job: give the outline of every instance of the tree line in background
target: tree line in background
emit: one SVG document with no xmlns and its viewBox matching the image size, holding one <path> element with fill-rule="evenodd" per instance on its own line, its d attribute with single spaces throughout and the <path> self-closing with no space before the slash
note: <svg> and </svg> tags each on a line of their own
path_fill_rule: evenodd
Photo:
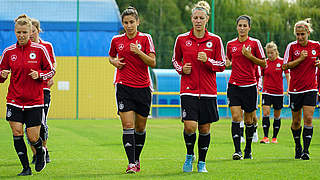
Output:
<svg viewBox="0 0 320 180">
<path fill-rule="evenodd" d="M 297 0 L 294 2 L 289 2 L 285 0 L 214 0 L 214 31 L 211 30 L 212 17 L 210 17 L 208 28 L 209 32 L 213 32 L 221 37 L 225 46 L 228 41 L 237 37 L 236 24 L 236 19 L 239 15 L 246 14 L 252 17 L 252 22 L 251 29 L 249 36 L 259 39 L 264 47 L 269 41 L 274 41 L 278 46 L 281 58 L 283 54 L 288 43 L 295 40 L 293 32 L 293 27 L 296 22 L 307 18 L 311 18 L 312 27 L 314 31 L 309 39 L 320 41 L 320 0 Z M 156 50 L 157 56 L 157 68 L 172 68 L 171 60 L 175 41 L 177 35 L 189 31 L 192 27 L 191 18 L 191 10 L 193 6 L 197 1 L 195 0 L 116 0 L 121 12 L 130 5 L 137 9 L 140 17 L 140 21 L 139 31 L 149 33 L 152 35 Z M 207 0 L 213 9 L 211 0 Z"/>
</svg>

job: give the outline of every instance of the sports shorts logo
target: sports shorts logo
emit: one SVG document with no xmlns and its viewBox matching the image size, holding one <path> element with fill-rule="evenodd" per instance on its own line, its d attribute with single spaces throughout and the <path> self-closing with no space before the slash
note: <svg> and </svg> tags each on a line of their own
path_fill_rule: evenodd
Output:
<svg viewBox="0 0 320 180">
<path fill-rule="evenodd" d="M 186 41 L 186 46 L 189 47 L 192 45 L 192 41 L 191 40 L 187 40 L 189 41 Z"/>
<path fill-rule="evenodd" d="M 312 55 L 316 55 L 316 51 L 313 49 L 312 51 Z"/>
<path fill-rule="evenodd" d="M 30 59 L 35 59 L 36 58 L 36 54 L 34 53 L 30 53 L 29 55 Z"/>
<path fill-rule="evenodd" d="M 211 48 L 213 44 L 212 44 L 211 40 L 210 42 L 207 42 L 206 45 L 208 48 Z"/>
<path fill-rule="evenodd" d="M 299 56 L 300 55 L 300 51 L 298 50 L 297 49 L 294 53 L 295 56 Z"/>
<path fill-rule="evenodd" d="M 10 118 L 12 115 L 11 109 L 8 108 L 7 110 L 6 117 Z"/>
<path fill-rule="evenodd" d="M 122 101 L 120 102 L 119 103 L 119 109 L 122 110 L 124 109 L 124 105 Z"/>
<path fill-rule="evenodd" d="M 185 108 L 182 113 L 182 117 L 185 118 L 187 115 L 186 110 L 185 112 Z"/>
<path fill-rule="evenodd" d="M 17 56 L 15 55 L 13 55 L 9 58 L 13 61 L 17 60 Z"/>
<path fill-rule="evenodd" d="M 232 47 L 232 51 L 233 53 L 237 51 L 237 47 Z"/>
<path fill-rule="evenodd" d="M 120 51 L 123 50 L 124 46 L 124 44 L 119 44 L 118 48 Z"/>
</svg>

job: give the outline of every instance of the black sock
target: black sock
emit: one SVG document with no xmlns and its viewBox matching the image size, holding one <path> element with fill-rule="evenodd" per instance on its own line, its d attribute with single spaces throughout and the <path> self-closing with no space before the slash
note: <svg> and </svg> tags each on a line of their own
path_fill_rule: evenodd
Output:
<svg viewBox="0 0 320 180">
<path fill-rule="evenodd" d="M 265 116 L 267 117 L 263 117 L 262 124 L 264 133 L 264 137 L 268 137 L 268 133 L 270 125 L 270 123 L 269 116 Z"/>
<path fill-rule="evenodd" d="M 240 127 L 240 136 L 243 137 L 244 137 L 244 127 Z"/>
<path fill-rule="evenodd" d="M 281 118 L 275 119 L 277 118 L 274 118 L 273 127 L 273 138 L 277 138 L 277 136 L 279 132 L 281 124 Z"/>
<path fill-rule="evenodd" d="M 231 129 L 233 141 L 235 150 L 235 152 L 241 152 L 240 141 L 240 122 L 234 122 L 233 120 Z"/>
<path fill-rule="evenodd" d="M 133 163 L 134 165 L 135 161 L 135 144 L 134 133 L 134 129 L 123 129 L 123 138 L 122 136 L 123 143 L 126 153 L 129 163 Z"/>
<path fill-rule="evenodd" d="M 251 152 L 251 148 L 252 140 L 255 128 L 253 124 L 246 124 L 245 135 L 246 133 L 246 141 L 245 152 Z"/>
<path fill-rule="evenodd" d="M 15 149 L 22 165 L 23 167 L 23 169 L 25 169 L 29 168 L 29 163 L 27 153 L 27 149 L 24 141 L 23 136 L 13 136 L 14 144 Z"/>
<path fill-rule="evenodd" d="M 198 161 L 202 161 L 205 162 L 206 155 L 209 147 L 210 141 L 210 133 L 206 134 L 203 134 L 199 133 L 198 144 L 198 150 L 199 156 Z"/>
<path fill-rule="evenodd" d="M 302 128 L 300 127 L 299 129 L 295 130 L 291 128 L 291 129 L 295 143 L 295 145 L 296 149 L 301 148 L 301 140 L 300 140 Z"/>
<path fill-rule="evenodd" d="M 135 160 L 138 161 L 139 161 L 139 159 L 142 149 L 143 149 L 146 137 L 146 131 L 140 132 L 136 132 L 136 131 L 134 132 L 135 138 Z"/>
<path fill-rule="evenodd" d="M 313 133 L 313 126 L 306 126 L 305 124 L 303 131 L 303 142 L 304 148 L 303 152 L 305 153 L 309 153 L 309 149 L 308 151 L 310 145 Z"/>
<path fill-rule="evenodd" d="M 196 133 L 188 134 L 184 131 L 183 134 L 184 134 L 184 138 L 187 150 L 187 154 L 190 155 L 194 155 L 194 147 L 196 139 Z"/>
<path fill-rule="evenodd" d="M 39 136 L 39 138 L 35 143 L 31 143 L 31 144 L 36 150 L 36 154 L 37 154 L 41 155 L 43 151 L 43 150 L 42 146 L 43 148 L 42 144 L 42 140 Z"/>
</svg>

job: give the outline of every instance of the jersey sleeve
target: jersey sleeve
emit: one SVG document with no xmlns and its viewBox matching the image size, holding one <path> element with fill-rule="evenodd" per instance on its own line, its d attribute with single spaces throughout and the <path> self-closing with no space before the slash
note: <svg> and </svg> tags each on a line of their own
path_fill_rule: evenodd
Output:
<svg viewBox="0 0 320 180">
<path fill-rule="evenodd" d="M 182 57 L 182 51 L 181 46 L 180 39 L 181 38 L 177 37 L 174 47 L 173 55 L 172 60 L 173 65 L 175 69 L 179 74 L 183 74 L 183 70 Z"/>
<path fill-rule="evenodd" d="M 11 69 L 9 64 L 9 60 L 7 50 L 5 49 L 1 57 L 0 62 L 0 72 L 3 70 L 9 70 Z M 8 78 L 2 78 L 0 75 L 0 83 L 2 83 Z"/>
<path fill-rule="evenodd" d="M 284 58 L 284 64 L 286 64 L 292 61 L 292 52 L 291 43 L 287 46 L 284 56 L 283 60 Z"/>
<path fill-rule="evenodd" d="M 146 46 L 146 52 L 145 52 L 147 55 L 151 53 L 152 53 L 156 54 L 155 49 L 153 42 L 153 40 L 151 36 L 152 35 L 146 34 L 147 39 Z"/>
<path fill-rule="evenodd" d="M 51 60 L 50 61 L 50 56 L 46 48 L 45 49 L 43 45 L 42 47 L 44 48 L 40 48 L 40 52 L 42 57 L 42 65 L 41 70 L 38 71 L 40 79 L 45 80 L 49 79 L 53 77 L 55 73 L 55 69 Z"/>
<path fill-rule="evenodd" d="M 221 72 L 225 70 L 225 65 L 226 61 L 225 54 L 221 38 L 218 38 L 216 41 L 216 45 L 214 49 L 214 54 L 213 52 L 214 57 L 208 57 L 208 59 L 205 64 L 209 66 L 212 70 L 213 71 L 217 72 Z"/>
<path fill-rule="evenodd" d="M 226 55 L 229 60 L 232 61 L 232 57 L 229 43 L 227 43 L 226 48 Z"/>
<path fill-rule="evenodd" d="M 109 52 L 109 56 L 114 57 L 118 56 L 117 55 L 116 46 L 115 39 L 114 37 L 111 41 Z"/>
<path fill-rule="evenodd" d="M 265 54 L 262 46 L 259 40 L 256 41 L 255 56 L 260 59 L 265 59 Z"/>
</svg>

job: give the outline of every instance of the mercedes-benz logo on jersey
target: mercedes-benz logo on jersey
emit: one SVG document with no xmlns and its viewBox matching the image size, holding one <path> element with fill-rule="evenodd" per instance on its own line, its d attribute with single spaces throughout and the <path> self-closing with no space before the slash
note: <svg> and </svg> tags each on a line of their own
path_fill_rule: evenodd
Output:
<svg viewBox="0 0 320 180">
<path fill-rule="evenodd" d="M 124 46 L 124 44 L 119 44 L 118 48 L 120 51 L 123 50 Z"/>
<path fill-rule="evenodd" d="M 189 41 L 186 41 L 186 46 L 189 47 L 192 45 L 192 41 L 191 40 L 187 40 Z"/>
<path fill-rule="evenodd" d="M 36 58 L 36 54 L 34 53 L 30 53 L 29 55 L 30 59 L 35 59 Z"/>
<path fill-rule="evenodd" d="M 10 108 L 8 108 L 7 111 L 6 115 L 8 118 L 12 116 L 12 113 Z"/>
<path fill-rule="evenodd" d="M 138 44 L 137 46 L 140 51 L 142 47 L 141 44 Z"/>
<path fill-rule="evenodd" d="M 213 44 L 211 41 L 209 42 L 207 42 L 206 45 L 208 48 L 211 48 Z"/>
<path fill-rule="evenodd" d="M 300 55 L 300 51 L 298 50 L 297 49 L 294 53 L 295 56 L 299 56 Z"/>
<path fill-rule="evenodd" d="M 313 49 L 312 51 L 312 55 L 316 55 L 316 51 Z"/>
<path fill-rule="evenodd" d="M 276 66 L 278 67 L 281 67 L 281 64 L 279 63 L 278 62 Z"/>
<path fill-rule="evenodd" d="M 232 52 L 236 52 L 237 51 L 237 47 L 232 47 Z"/>
<path fill-rule="evenodd" d="M 124 109 L 124 105 L 122 101 L 120 101 L 119 104 L 119 108 L 120 110 Z"/>
<path fill-rule="evenodd" d="M 17 60 L 17 56 L 16 55 L 12 55 L 10 59 L 13 61 Z"/>
<path fill-rule="evenodd" d="M 187 115 L 187 114 L 185 110 L 186 109 L 183 109 L 182 116 L 184 119 Z"/>
</svg>

